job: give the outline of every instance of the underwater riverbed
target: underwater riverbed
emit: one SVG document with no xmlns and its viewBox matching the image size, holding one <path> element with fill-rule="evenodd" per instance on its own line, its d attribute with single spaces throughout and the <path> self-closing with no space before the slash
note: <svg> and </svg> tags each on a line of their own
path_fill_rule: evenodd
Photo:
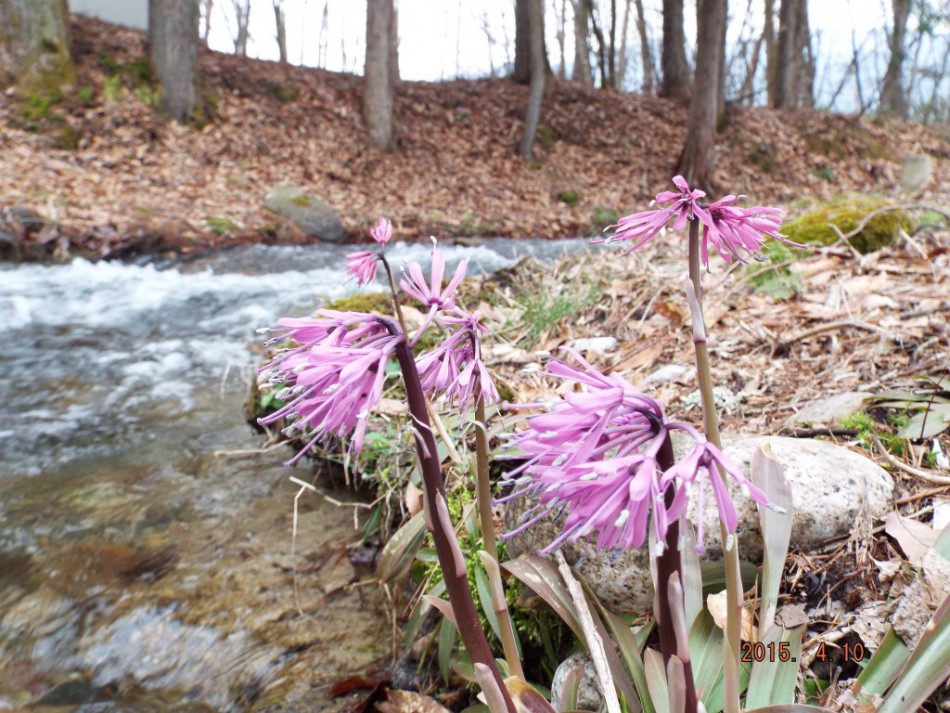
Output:
<svg viewBox="0 0 950 713">
<path fill-rule="evenodd" d="M 255 332 L 283 315 L 305 315 L 321 302 L 353 292 L 342 271 L 346 246 L 248 247 L 170 268 L 80 261 L 58 266 L 0 265 L 0 475 L 0 710 L 111 712 L 126 711 L 284 711 L 329 709 L 328 686 L 343 677 L 384 666 L 392 648 L 392 628 L 371 569 L 356 556 L 366 507 L 353 493 L 323 489 L 301 496 L 295 557 L 291 557 L 291 522 L 297 489 L 287 477 L 309 478 L 313 469 L 305 463 L 292 472 L 281 466 L 289 451 L 262 449 L 263 439 L 244 422 L 243 408 L 263 339 Z M 544 259 L 584 248 L 585 241 L 486 241 L 475 247 L 447 247 L 450 271 L 462 257 L 470 260 L 469 274 L 490 273 L 527 254 Z M 427 260 L 429 244 L 391 245 L 391 260 Z"/>
</svg>

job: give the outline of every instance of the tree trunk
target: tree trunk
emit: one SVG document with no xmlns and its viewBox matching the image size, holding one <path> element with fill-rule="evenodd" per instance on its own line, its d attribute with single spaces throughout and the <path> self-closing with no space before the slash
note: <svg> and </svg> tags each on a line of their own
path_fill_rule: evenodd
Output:
<svg viewBox="0 0 950 713">
<path fill-rule="evenodd" d="M 685 52 L 685 37 L 683 0 L 663 0 L 663 40 L 661 57 L 662 81 L 660 96 L 684 101 L 690 97 L 690 73 Z"/>
<path fill-rule="evenodd" d="M 695 79 L 688 121 L 686 142 L 678 163 L 678 170 L 692 187 L 704 189 L 710 194 L 715 193 L 714 172 L 715 165 L 714 156 L 719 89 L 721 85 L 720 68 L 720 57 L 724 49 L 722 42 L 723 30 L 727 14 L 727 0 L 703 0 L 699 14 Z"/>
<path fill-rule="evenodd" d="M 531 77 L 531 54 L 530 50 L 531 34 L 531 0 L 515 0 L 515 58 L 512 78 L 516 83 L 529 84 Z"/>
<path fill-rule="evenodd" d="M 566 8 L 567 0 L 561 0 L 560 11 L 558 9 L 557 0 L 552 0 L 555 14 L 556 32 L 556 40 L 558 45 L 559 57 L 559 67 L 558 74 L 562 79 L 566 79 Z"/>
<path fill-rule="evenodd" d="M 282 0 L 273 0 L 273 7 L 275 16 L 276 30 L 276 37 L 278 45 L 280 63 L 285 65 L 288 61 L 286 29 L 286 18 L 282 6 Z"/>
<path fill-rule="evenodd" d="M 597 57 L 598 69 L 600 77 L 600 87 L 605 90 L 608 86 L 607 62 L 606 58 L 607 48 L 605 37 L 597 21 L 595 6 L 591 0 L 587 2 L 592 29 L 597 42 Z"/>
<path fill-rule="evenodd" d="M 389 65 L 392 85 L 394 90 L 400 81 L 399 56 L 398 21 L 398 0 L 393 0 L 393 8 L 390 26 L 389 61 Z"/>
<path fill-rule="evenodd" d="M 172 118 L 182 123 L 188 122 L 195 108 L 196 94 L 197 52 L 199 40 L 199 11 L 198 0 L 149 0 L 149 26 L 148 31 L 150 54 L 155 74 L 161 85 L 161 108 Z"/>
<path fill-rule="evenodd" d="M 763 37 L 765 46 L 766 62 L 767 104 L 771 106 L 776 106 L 776 82 L 777 60 L 777 50 L 775 38 L 774 15 L 774 6 L 775 0 L 765 0 Z"/>
<path fill-rule="evenodd" d="M 591 0 L 574 0 L 573 4 L 574 10 L 574 31 L 575 49 L 574 64 L 572 72 L 572 79 L 589 85 L 593 83 L 590 61 L 589 22 L 589 11 L 588 6 Z"/>
<path fill-rule="evenodd" d="M 532 160 L 532 149 L 539 122 L 545 82 L 544 50 L 543 37 L 544 33 L 542 0 L 529 0 L 530 40 L 530 84 L 528 102 L 526 112 L 524 131 L 520 146 L 521 156 L 525 162 Z"/>
<path fill-rule="evenodd" d="M 643 94 L 650 94 L 654 91 L 653 84 L 654 67 L 648 32 L 645 20 L 645 14 L 642 0 L 635 0 L 637 15 L 636 23 L 640 41 L 641 53 L 641 61 L 644 76 L 642 90 Z"/>
<path fill-rule="evenodd" d="M 616 33 L 617 17 L 616 0 L 610 0 L 610 10 L 611 14 L 610 19 L 608 57 L 608 83 L 610 88 L 614 90 L 618 89 L 616 70 Z"/>
<path fill-rule="evenodd" d="M 237 31 L 235 39 L 234 37 L 235 54 L 239 56 L 247 56 L 247 47 L 249 39 L 249 26 L 250 0 L 232 0 L 233 7 L 235 11 L 237 26 Z"/>
<path fill-rule="evenodd" d="M 815 62 L 812 50 L 808 15 L 807 2 L 803 0 L 799 3 L 796 27 L 797 34 L 796 49 L 797 74 L 796 81 L 796 101 L 798 105 L 814 108 L 814 94 Z"/>
<path fill-rule="evenodd" d="M 66 0 L 0 0 L 0 80 L 5 84 L 15 81 L 27 91 L 40 87 L 52 90 L 74 80 L 75 72 L 69 51 L 69 18 Z"/>
<path fill-rule="evenodd" d="M 210 34 L 211 18 L 213 7 L 213 0 L 202 0 L 201 6 L 202 8 L 201 13 L 202 11 L 200 38 L 203 44 L 208 47 L 209 38 Z"/>
<path fill-rule="evenodd" d="M 880 102 L 880 112 L 907 119 L 908 114 L 908 103 L 902 79 L 902 72 L 905 53 L 905 42 L 906 28 L 912 0 L 892 0 L 894 22 L 893 29 L 889 37 L 890 57 L 882 86 Z"/>
<path fill-rule="evenodd" d="M 377 148 L 389 152 L 393 147 L 394 141 L 393 118 L 393 75 L 390 65 L 392 54 L 391 43 L 395 12 L 392 0 L 367 0 L 367 10 L 366 49 L 364 73 L 363 116 L 372 144 Z"/>
<path fill-rule="evenodd" d="M 800 65 L 796 60 L 796 54 L 798 34 L 797 28 L 798 20 L 800 16 L 798 6 L 804 0 L 781 0 L 779 15 L 779 23 L 774 75 L 775 79 L 775 89 L 772 107 L 779 108 L 791 108 L 797 106 L 797 100 L 795 88 L 796 82 L 796 68 Z"/>
</svg>

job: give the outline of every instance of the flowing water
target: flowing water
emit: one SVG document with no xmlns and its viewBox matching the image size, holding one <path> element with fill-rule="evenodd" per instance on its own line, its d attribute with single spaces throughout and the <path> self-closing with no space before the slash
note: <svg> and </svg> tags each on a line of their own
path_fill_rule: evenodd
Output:
<svg viewBox="0 0 950 713">
<path fill-rule="evenodd" d="M 291 557 L 291 520 L 296 489 L 280 464 L 287 452 L 261 449 L 262 439 L 244 423 L 243 408 L 261 347 L 256 330 L 283 315 L 305 315 L 322 301 L 352 292 L 341 271 L 345 247 L 253 247 L 178 266 L 74 262 L 64 266 L 0 265 L 0 667 L 0 710 L 73 711 L 315 711 L 331 706 L 326 690 L 336 679 L 378 667 L 391 651 L 391 628 L 378 586 L 363 584 L 372 574 L 348 554 L 362 535 L 353 525 L 367 512 L 354 494 L 323 490 L 301 497 L 296 557 Z M 463 256 L 470 260 L 469 274 L 495 271 L 526 252 L 543 258 L 582 248 L 583 241 L 497 241 L 446 249 L 450 270 Z M 426 260 L 428 245 L 397 245 L 388 250 L 392 260 Z"/>
</svg>

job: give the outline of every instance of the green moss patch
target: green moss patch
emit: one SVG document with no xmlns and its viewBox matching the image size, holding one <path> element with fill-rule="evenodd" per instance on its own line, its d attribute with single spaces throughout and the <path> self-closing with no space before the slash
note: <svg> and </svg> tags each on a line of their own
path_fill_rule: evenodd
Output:
<svg viewBox="0 0 950 713">
<path fill-rule="evenodd" d="M 843 235 L 853 231 L 867 215 L 888 205 L 885 201 L 864 197 L 842 197 L 822 205 L 798 218 L 783 225 L 782 231 L 791 240 L 802 244 L 831 245 L 840 238 L 831 225 L 836 226 Z M 908 232 L 914 228 L 914 219 L 905 210 L 895 209 L 880 213 L 869 220 L 858 234 L 850 239 L 851 245 L 863 255 L 897 243 L 902 229 Z"/>
</svg>

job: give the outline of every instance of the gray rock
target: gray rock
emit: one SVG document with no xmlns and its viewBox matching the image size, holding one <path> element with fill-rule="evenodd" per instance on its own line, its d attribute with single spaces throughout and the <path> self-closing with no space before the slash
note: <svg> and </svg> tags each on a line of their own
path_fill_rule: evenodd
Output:
<svg viewBox="0 0 950 713">
<path fill-rule="evenodd" d="M 598 711 L 602 708 L 603 699 L 597 675 L 592 659 L 586 652 L 578 652 L 565 659 L 556 669 L 551 686 L 551 696 L 552 702 L 560 701 L 567 677 L 575 670 L 579 668 L 584 671 L 577 693 L 576 710 L 585 711 Z M 561 706 L 557 710 L 565 710 Z"/>
<path fill-rule="evenodd" d="M 288 219 L 306 233 L 326 241 L 335 242 L 342 240 L 344 236 L 343 226 L 336 214 L 324 201 L 309 192 L 297 187 L 285 185 L 279 185 L 270 189 L 265 196 L 264 207 L 271 211 Z"/>
<path fill-rule="evenodd" d="M 770 436 L 733 436 L 724 438 L 724 451 L 740 464 L 747 476 L 752 455 L 759 447 L 767 445 L 775 459 L 785 467 L 785 476 L 792 488 L 794 507 L 791 546 L 808 552 L 832 538 L 848 535 L 858 518 L 876 519 L 885 516 L 894 486 L 891 476 L 869 459 L 845 448 L 828 442 Z M 562 548 L 565 558 L 574 565 L 605 605 L 616 611 L 645 611 L 652 607 L 652 585 L 649 572 L 649 558 L 645 547 L 629 552 L 597 552 L 592 543 L 583 539 Z M 762 545 L 756 504 L 734 491 L 739 520 L 737 529 L 740 557 L 754 563 L 761 563 Z M 553 540 L 560 531 L 560 523 L 548 519 L 507 542 L 509 555 L 515 557 L 524 552 L 535 552 Z M 707 505 L 704 522 L 706 558 L 715 560 L 721 557 L 718 516 L 711 493 L 707 493 Z M 524 498 L 509 504 L 505 519 L 508 529 L 514 529 L 519 515 L 531 504 Z M 678 458 L 690 447 L 692 441 L 673 439 Z M 695 506 L 693 502 L 689 517 L 695 523 Z"/>
<path fill-rule="evenodd" d="M 925 187 L 932 181 L 933 173 L 933 160 L 929 155 L 923 154 L 905 156 L 902 163 L 902 169 L 899 189 L 901 193 L 912 194 L 917 192 Z"/>
<path fill-rule="evenodd" d="M 786 426 L 793 428 L 802 426 L 817 427 L 838 427 L 847 418 L 862 411 L 870 394 L 859 392 L 845 392 L 810 402 L 786 420 Z"/>
<path fill-rule="evenodd" d="M 569 343 L 570 347 L 579 351 L 584 352 L 584 351 L 596 354 L 604 354 L 615 349 L 619 341 L 614 337 L 608 336 L 606 337 L 600 337 L 578 338 Z"/>
</svg>

